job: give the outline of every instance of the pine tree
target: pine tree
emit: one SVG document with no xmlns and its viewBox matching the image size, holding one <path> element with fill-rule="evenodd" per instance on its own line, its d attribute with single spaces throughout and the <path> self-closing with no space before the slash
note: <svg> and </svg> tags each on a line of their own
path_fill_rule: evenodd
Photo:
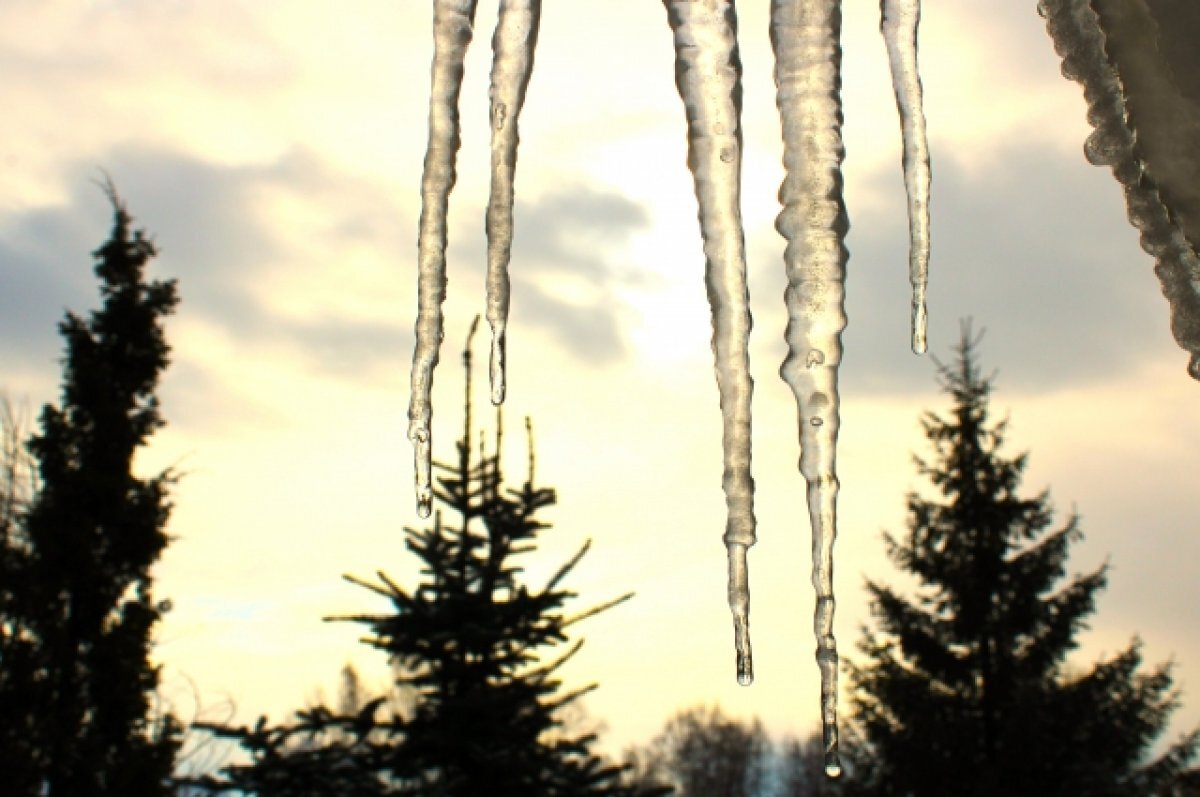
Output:
<svg viewBox="0 0 1200 797">
<path fill-rule="evenodd" d="M 1081 537 L 1076 515 L 1056 530 L 1047 493 L 1023 498 L 1018 493 L 1027 455 L 1002 456 L 1006 423 L 988 420 L 992 381 L 979 373 L 969 326 L 965 326 L 953 365 L 939 365 L 942 387 L 953 401 L 949 416 L 925 415 L 922 427 L 936 454 L 932 461 L 917 460 L 918 469 L 940 495 L 936 500 L 909 494 L 907 532 L 901 539 L 885 534 L 890 559 L 920 583 L 913 598 L 872 580 L 867 583 L 877 627 L 859 644 L 867 662 L 849 667 L 858 725 L 869 750 L 855 771 L 869 794 L 974 797 L 1009 795 L 1149 795 L 1175 775 L 1196 752 L 1197 734 L 1183 739 L 1152 764 L 1142 760 L 1177 704 L 1169 664 L 1143 671 L 1138 641 L 1080 675 L 1065 660 L 1106 582 L 1107 566 L 1064 579 L 1069 546 Z"/>
<path fill-rule="evenodd" d="M 152 630 L 168 605 L 153 598 L 151 568 L 166 546 L 171 472 L 143 480 L 132 473 L 135 453 L 163 423 L 154 392 L 169 353 L 161 321 L 178 304 L 174 281 L 146 283 L 143 270 L 156 251 L 141 231 L 131 232 L 132 220 L 110 183 L 104 184 L 116 216 L 110 239 L 94 253 L 103 306 L 86 320 L 69 312 L 59 327 L 66 344 L 61 407 L 47 404 L 40 415 L 40 430 L 26 446 L 36 470 L 35 491 L 6 532 L 0 631 L 0 764 L 7 794 L 58 797 L 135 797 L 170 794 L 169 778 L 179 741 L 179 726 L 170 715 L 156 716 L 154 701 L 160 671 L 149 662 Z"/>
<path fill-rule="evenodd" d="M 386 654 L 414 699 L 411 711 L 376 721 L 374 701 L 351 716 L 328 711 L 301 713 L 296 724 L 275 728 L 211 728 L 219 735 L 237 740 L 253 757 L 252 764 L 227 767 L 224 780 L 206 779 L 200 784 L 213 791 L 231 791 L 269 797 L 314 797 L 327 794 L 416 795 L 423 797 L 651 797 L 664 791 L 621 786 L 622 769 L 592 752 L 594 734 L 572 735 L 563 727 L 562 710 L 596 685 L 565 692 L 556 670 L 581 648 L 582 640 L 548 661 L 542 654 L 567 643 L 569 626 L 628 599 L 630 594 L 572 616 L 563 610 L 574 594 L 560 586 L 590 547 L 588 542 L 540 588 L 523 583 L 517 558 L 534 550 L 540 534 L 550 528 L 538 515 L 557 500 L 553 489 L 535 486 L 531 431 L 528 477 L 518 490 L 506 487 L 501 467 L 501 431 L 498 411 L 494 451 L 473 456 L 470 390 L 470 336 L 464 358 L 467 375 L 466 424 L 454 464 L 435 463 L 441 474 L 433 498 L 455 519 L 449 522 L 439 508 L 430 527 L 406 530 L 406 546 L 421 563 L 419 584 L 407 589 L 379 571 L 378 582 L 346 577 L 391 601 L 391 613 L 332 618 L 362 623 L 370 629 L 369 643 Z M 298 751 L 296 742 L 324 733 L 328 742 Z"/>
</svg>

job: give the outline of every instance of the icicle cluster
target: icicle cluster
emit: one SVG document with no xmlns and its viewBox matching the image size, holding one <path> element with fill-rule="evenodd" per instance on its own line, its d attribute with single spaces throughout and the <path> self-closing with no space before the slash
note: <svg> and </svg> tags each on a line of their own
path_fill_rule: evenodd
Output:
<svg viewBox="0 0 1200 797">
<path fill-rule="evenodd" d="M 1056 49 L 1063 60 L 1063 75 L 1084 85 L 1089 121 L 1095 129 L 1085 143 L 1085 154 L 1092 164 L 1110 166 L 1116 178 L 1123 185 L 1130 222 L 1141 232 L 1141 246 L 1156 259 L 1156 271 L 1170 307 L 1172 332 L 1178 344 L 1191 354 L 1187 372 L 1200 381 L 1200 251 L 1184 234 L 1163 197 L 1154 175 L 1148 171 L 1136 131 L 1132 128 L 1125 87 L 1113 61 L 1099 14 L 1088 0 L 1042 0 L 1038 5 Z"/>
<path fill-rule="evenodd" d="M 472 40 L 477 0 L 434 0 L 434 53 L 430 101 L 429 134 L 422 184 L 422 206 L 418 242 L 418 311 L 412 372 L 408 435 L 414 446 L 417 513 L 426 518 L 431 512 L 432 384 L 444 332 L 442 307 L 446 291 L 447 206 L 456 178 L 455 164 L 460 142 L 458 104 L 463 78 L 465 53 Z M 490 374 L 493 404 L 502 402 L 505 394 L 504 356 L 509 297 L 508 265 L 511 251 L 514 190 L 513 183 L 519 137 L 517 122 L 532 70 L 540 13 L 540 0 L 501 0 L 497 26 L 493 39 L 494 60 L 491 80 L 492 186 L 486 221 L 488 242 L 487 317 L 493 333 Z"/>
<path fill-rule="evenodd" d="M 815 618 L 826 770 L 833 777 L 840 772 L 837 748 L 837 655 L 834 635 L 833 546 L 836 535 L 836 443 L 839 427 L 838 369 L 842 353 L 847 218 L 842 195 L 840 0 L 771 0 L 770 36 L 776 59 L 777 102 L 782 120 L 786 177 L 778 195 L 783 206 L 775 226 L 786 240 L 785 252 L 788 356 L 779 371 L 798 401 L 801 450 L 800 469 L 807 482 L 807 501 L 813 537 L 813 582 L 817 595 Z M 713 320 L 713 346 L 722 417 L 727 521 L 724 537 L 729 563 L 728 595 L 734 623 L 738 681 L 752 682 L 747 551 L 756 538 L 751 469 L 751 379 L 747 349 L 751 325 L 740 198 L 742 152 L 741 73 L 734 0 L 663 0 L 674 39 L 676 80 L 687 116 L 689 168 L 693 174 L 706 262 L 705 279 Z M 427 516 L 430 502 L 430 393 L 442 332 L 441 306 L 445 292 L 446 211 L 459 141 L 457 107 L 465 51 L 471 39 L 476 0 L 435 0 L 435 53 L 419 247 L 420 267 L 419 307 L 409 435 L 416 445 L 418 509 Z M 491 96 L 492 144 L 492 192 L 488 210 L 488 319 L 493 331 L 491 370 L 493 402 L 503 401 L 506 321 L 509 302 L 508 262 L 512 237 L 513 176 L 518 142 L 516 122 L 531 72 L 540 8 L 538 0 L 502 0 L 495 38 Z M 904 169 L 911 231 L 910 278 L 913 285 L 913 350 L 925 350 L 925 287 L 929 247 L 928 198 L 930 175 L 916 57 L 919 0 L 882 0 L 882 19 L 904 139 Z"/>
</svg>

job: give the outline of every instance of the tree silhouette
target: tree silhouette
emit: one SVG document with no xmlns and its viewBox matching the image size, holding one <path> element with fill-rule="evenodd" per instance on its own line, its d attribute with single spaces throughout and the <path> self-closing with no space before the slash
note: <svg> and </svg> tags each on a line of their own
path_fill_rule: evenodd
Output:
<svg viewBox="0 0 1200 797">
<path fill-rule="evenodd" d="M 980 375 L 969 325 L 964 328 L 953 365 L 939 365 L 942 386 L 953 402 L 948 416 L 925 415 L 922 426 L 936 453 L 932 461 L 917 460 L 918 471 L 931 482 L 939 498 L 908 495 L 908 529 L 902 538 L 885 535 L 890 559 L 920 582 L 911 599 L 876 581 L 867 581 L 878 629 L 866 632 L 860 647 L 867 662 L 849 667 L 858 725 L 867 743 L 855 771 L 867 794 L 978 797 L 1006 795 L 1146 795 L 1173 779 L 1197 750 L 1194 732 L 1149 765 L 1141 762 L 1178 702 L 1169 664 L 1143 672 L 1139 641 L 1080 675 L 1073 673 L 1064 661 L 1106 581 L 1107 566 L 1063 581 L 1069 545 L 1081 537 L 1076 515 L 1055 531 L 1048 495 L 1018 496 L 1026 455 L 1001 456 L 1006 422 L 989 422 L 990 379 Z"/>
<path fill-rule="evenodd" d="M 543 654 L 568 642 L 569 626 L 630 598 L 626 595 L 575 615 L 565 613 L 565 604 L 576 595 L 560 586 L 591 546 L 587 542 L 541 587 L 524 584 L 517 558 L 535 549 L 539 535 L 550 528 L 538 515 L 557 500 L 553 489 L 535 486 L 531 430 L 528 476 L 520 488 L 506 488 L 501 467 L 501 425 L 498 411 L 494 451 L 472 456 L 470 335 L 463 360 L 467 373 L 466 419 L 455 465 L 435 464 L 441 474 L 433 496 L 456 520 L 448 523 L 439 508 L 430 527 L 406 530 L 406 547 L 421 561 L 420 582 L 407 589 L 379 571 L 377 582 L 346 577 L 386 598 L 393 605 L 390 613 L 331 618 L 362 623 L 370 629 L 368 643 L 386 653 L 415 699 L 411 712 L 376 721 L 377 700 L 366 704 L 354 715 L 324 711 L 301 713 L 295 726 L 215 729 L 218 733 L 237 740 L 252 754 L 252 764 L 227 767 L 224 781 L 207 780 L 208 788 L 276 797 L 325 794 L 380 794 L 431 797 L 593 797 L 631 797 L 656 794 L 620 785 L 621 770 L 592 752 L 594 735 L 573 736 L 563 730 L 561 711 L 596 685 L 565 692 L 555 673 L 582 646 L 580 640 L 549 661 Z M 299 751 L 292 740 L 337 726 L 331 743 Z"/>
<path fill-rule="evenodd" d="M 148 661 L 152 630 L 168 605 L 153 598 L 150 569 L 167 545 L 168 492 L 174 478 L 170 471 L 144 480 L 133 474 L 133 455 L 163 423 L 155 396 L 157 382 L 169 359 L 161 320 L 177 305 L 175 282 L 145 282 L 144 267 L 157 252 L 141 231 L 131 232 L 131 218 L 110 182 L 104 183 L 116 217 L 110 239 L 94 253 L 103 306 L 86 320 L 70 312 L 58 328 L 66 342 L 61 407 L 47 404 L 40 414 L 40 431 L 26 443 L 33 474 L 27 497 L 20 494 L 21 481 L 9 479 L 5 509 L 0 599 L 0 762 L 5 794 L 58 797 L 134 797 L 170 794 L 169 778 L 179 741 L 179 727 L 171 715 L 155 716 L 154 699 L 160 672 Z M 20 465 L 6 449 L 10 465 Z"/>
</svg>

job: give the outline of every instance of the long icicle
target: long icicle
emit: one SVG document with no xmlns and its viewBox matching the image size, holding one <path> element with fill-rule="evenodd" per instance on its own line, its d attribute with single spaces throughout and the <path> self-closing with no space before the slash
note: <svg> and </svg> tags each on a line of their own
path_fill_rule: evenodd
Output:
<svg viewBox="0 0 1200 797">
<path fill-rule="evenodd" d="M 510 282 L 508 272 L 513 234 L 514 177 L 519 139 L 518 120 L 532 71 L 541 11 L 541 0 L 501 0 L 498 21 L 492 43 L 494 54 L 490 93 L 491 147 L 491 191 L 486 219 L 488 246 L 487 292 L 486 316 L 492 331 L 490 369 L 491 401 L 497 405 L 503 402 L 505 394 L 506 331 L 510 300 Z"/>
<path fill-rule="evenodd" d="M 931 177 L 930 161 L 923 108 L 923 94 L 917 60 L 917 34 L 920 18 L 920 0 L 881 0 L 881 29 L 887 49 L 902 132 L 904 178 L 907 196 L 910 234 L 910 280 L 912 287 L 912 350 L 920 355 L 926 351 L 926 292 L 930 246 L 929 200 Z"/>
<path fill-rule="evenodd" d="M 841 134 L 840 67 L 840 4 L 838 0 L 772 0 L 770 30 L 776 61 L 777 102 L 783 126 L 785 177 L 779 193 L 782 208 L 775 225 L 787 242 L 784 258 L 788 281 L 785 297 L 788 314 L 786 337 L 789 350 L 780 374 L 791 388 L 798 404 L 801 450 L 800 469 L 807 482 L 807 501 L 812 531 L 813 581 L 816 592 L 814 628 L 818 644 L 816 656 L 821 676 L 821 710 L 826 773 L 835 777 L 839 772 L 837 714 L 837 655 L 833 627 L 834 608 L 832 551 L 836 532 L 836 500 L 839 485 L 835 465 L 839 417 L 837 370 L 842 354 L 841 333 L 845 325 L 844 282 L 847 253 L 843 240 L 849 225 L 842 196 L 841 164 L 844 153 Z"/>
<path fill-rule="evenodd" d="M 456 179 L 455 162 L 460 144 L 458 102 L 463 76 L 466 50 L 472 39 L 476 0 L 435 0 L 433 21 L 435 48 L 432 70 L 428 143 L 422 182 L 422 206 L 418 243 L 418 314 L 415 328 L 416 336 L 412 370 L 408 437 L 413 442 L 417 512 L 422 517 L 429 517 L 432 505 L 431 426 L 433 373 L 438 362 L 440 345 L 444 334 L 442 305 L 446 291 L 445 253 L 447 242 L 446 220 L 449 195 Z"/>
<path fill-rule="evenodd" d="M 748 340 L 751 327 L 740 203 L 742 145 L 741 116 L 741 64 L 737 44 L 736 12 L 732 0 L 663 0 L 674 36 L 676 83 L 685 107 L 688 126 L 688 164 L 694 178 L 706 263 L 705 279 L 713 320 L 713 349 L 723 422 L 724 469 L 723 484 L 727 507 L 727 522 L 723 540 L 727 548 L 729 572 L 728 597 L 734 621 L 737 679 L 745 686 L 754 680 L 749 629 L 749 599 L 747 550 L 756 540 L 751 469 L 751 402 L 753 385 L 749 370 Z"/>
</svg>

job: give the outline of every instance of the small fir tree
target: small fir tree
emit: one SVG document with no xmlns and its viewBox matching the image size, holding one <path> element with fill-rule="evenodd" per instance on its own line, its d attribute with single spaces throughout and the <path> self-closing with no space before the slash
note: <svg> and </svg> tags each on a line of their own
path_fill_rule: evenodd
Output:
<svg viewBox="0 0 1200 797">
<path fill-rule="evenodd" d="M 206 781 L 206 787 L 276 797 L 334 793 L 309 786 L 318 776 L 360 789 L 353 794 L 419 795 L 423 797 L 648 797 L 666 792 L 621 785 L 622 767 L 610 764 L 593 752 L 594 734 L 575 736 L 564 729 L 561 711 L 596 685 L 565 692 L 556 672 L 581 647 L 581 640 L 547 661 L 542 654 L 568 643 L 569 626 L 630 598 L 628 594 L 573 616 L 564 607 L 576 595 L 560 586 L 591 546 L 589 541 L 542 586 L 533 588 L 522 580 L 517 558 L 535 549 L 539 535 L 550 527 L 538 515 L 557 500 L 553 489 L 535 486 L 531 431 L 528 477 L 519 489 L 506 488 L 501 468 L 499 411 L 494 451 L 472 456 L 470 335 L 463 359 L 467 374 L 466 424 L 455 464 L 435 463 L 442 474 L 434 491 L 435 502 L 455 518 L 448 522 L 440 508 L 427 529 L 406 529 L 406 546 L 421 562 L 421 578 L 414 588 L 405 588 L 380 571 L 377 583 L 346 577 L 386 598 L 393 605 L 390 613 L 331 618 L 362 623 L 371 630 L 367 642 L 387 654 L 414 699 L 411 711 L 376 722 L 374 702 L 354 716 L 323 713 L 286 728 L 216 729 L 219 734 L 238 740 L 254 757 L 254 764 L 226 768 L 224 781 Z M 332 726 L 339 728 L 334 744 L 287 753 L 288 738 Z M 354 767 L 331 773 L 326 760 L 355 761 Z M 272 767 L 275 786 L 263 776 Z"/>
<path fill-rule="evenodd" d="M 965 326 L 953 366 L 939 365 L 942 385 L 953 401 L 949 416 L 926 414 L 922 426 L 936 453 L 932 461 L 917 460 L 918 469 L 941 495 L 937 500 L 908 495 L 908 532 L 900 539 L 885 534 L 891 561 L 916 577 L 920 585 L 911 599 L 876 581 L 867 581 L 878 629 L 866 632 L 860 647 L 867 661 L 849 667 L 857 723 L 866 743 L 854 772 L 865 794 L 973 797 L 1023 795 L 1149 795 L 1175 777 L 1197 750 L 1195 732 L 1148 765 L 1143 759 L 1177 705 L 1169 664 L 1144 672 L 1137 642 L 1082 674 L 1073 673 L 1064 661 L 1106 581 L 1107 566 L 1063 581 L 1069 545 L 1081 536 L 1074 514 L 1056 531 L 1047 494 L 1024 498 L 1017 494 L 1027 456 L 1003 457 L 1005 422 L 989 422 L 990 379 L 980 375 L 969 325 Z"/>
<path fill-rule="evenodd" d="M 0 762 L 5 794 L 58 797 L 135 797 L 171 794 L 169 778 L 180 739 L 178 725 L 170 715 L 156 716 L 154 700 L 160 672 L 149 660 L 153 629 L 168 605 L 152 596 L 151 568 L 166 547 L 171 472 L 144 479 L 133 475 L 134 454 L 163 423 L 155 395 L 158 378 L 169 362 L 162 321 L 178 304 L 174 281 L 146 282 L 143 270 L 156 251 L 141 231 L 131 232 L 132 220 L 110 183 L 104 184 L 116 216 L 110 239 L 95 253 L 102 304 L 87 320 L 69 312 L 59 329 L 66 342 L 61 407 L 47 404 L 40 415 L 40 430 L 26 446 L 36 471 L 33 494 L 5 522 L 0 597 Z"/>
</svg>

